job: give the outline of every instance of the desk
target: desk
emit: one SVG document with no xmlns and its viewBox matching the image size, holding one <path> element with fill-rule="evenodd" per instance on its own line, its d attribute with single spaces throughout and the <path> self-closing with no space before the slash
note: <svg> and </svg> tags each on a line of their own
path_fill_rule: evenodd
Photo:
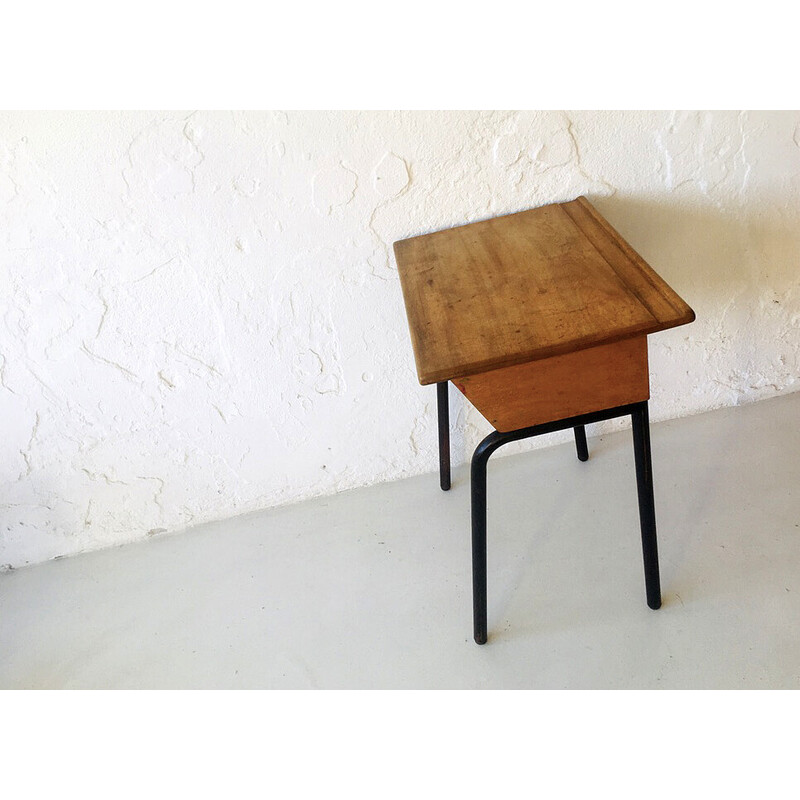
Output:
<svg viewBox="0 0 800 800">
<path fill-rule="evenodd" d="M 647 335 L 694 321 L 694 312 L 637 254 L 583 196 L 570 202 L 550 205 L 398 241 L 394 245 L 418 377 L 421 385 L 437 384 L 441 489 L 450 489 L 448 382 L 452 382 L 495 428 L 476 448 L 471 465 L 474 638 L 480 644 L 487 642 L 486 561 L 486 469 L 489 456 L 504 443 L 573 427 L 579 459 L 588 460 L 585 424 L 621 416 L 631 415 L 648 605 L 656 610 L 661 604 L 649 436 Z"/>
</svg>

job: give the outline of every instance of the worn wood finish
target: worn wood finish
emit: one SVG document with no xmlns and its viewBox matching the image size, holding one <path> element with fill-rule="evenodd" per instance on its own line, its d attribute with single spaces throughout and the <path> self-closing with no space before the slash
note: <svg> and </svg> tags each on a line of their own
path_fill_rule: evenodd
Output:
<svg viewBox="0 0 800 800">
<path fill-rule="evenodd" d="M 423 385 L 471 375 L 643 335 L 693 321 L 694 313 L 593 208 L 584 197 L 568 203 L 551 205 L 395 242 L 394 247 L 406 307 L 419 380 Z"/>
<path fill-rule="evenodd" d="M 649 399 L 649 383 L 646 335 L 633 338 L 458 379 L 452 381 L 496 430 L 505 432 Z"/>
</svg>

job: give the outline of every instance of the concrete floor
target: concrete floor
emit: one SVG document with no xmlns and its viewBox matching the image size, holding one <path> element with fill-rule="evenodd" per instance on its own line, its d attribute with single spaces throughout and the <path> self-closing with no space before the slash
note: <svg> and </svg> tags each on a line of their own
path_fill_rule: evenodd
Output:
<svg viewBox="0 0 800 800">
<path fill-rule="evenodd" d="M 651 426 L 663 597 L 659 612 L 646 608 L 630 431 L 589 439 L 590 461 L 580 464 L 570 443 L 490 461 L 489 496 L 489 644 L 479 647 L 471 639 L 468 469 L 456 469 L 452 491 L 441 493 L 436 476 L 427 475 L 204 526 L 179 534 L 0 574 L 0 688 L 798 688 L 800 676 L 800 393 Z"/>
</svg>

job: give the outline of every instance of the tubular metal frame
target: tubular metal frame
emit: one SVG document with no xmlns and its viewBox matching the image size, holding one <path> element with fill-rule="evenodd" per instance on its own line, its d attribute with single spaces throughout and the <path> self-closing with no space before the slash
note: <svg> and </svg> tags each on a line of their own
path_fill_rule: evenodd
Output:
<svg viewBox="0 0 800 800">
<path fill-rule="evenodd" d="M 484 438 L 475 449 L 471 463 L 472 562 L 474 639 L 479 644 L 486 643 L 488 636 L 487 613 L 487 549 L 486 538 L 487 516 L 487 466 L 490 456 L 502 446 L 511 442 L 569 428 L 574 428 L 577 456 L 582 461 L 589 459 L 584 425 L 625 416 L 631 416 L 647 603 L 650 608 L 657 609 L 661 606 L 661 597 L 649 429 L 648 401 L 643 401 L 507 432 L 494 431 Z M 447 381 L 437 384 L 439 431 L 440 466 L 440 486 L 445 490 L 450 487 L 449 423 Z"/>
<path fill-rule="evenodd" d="M 437 399 L 438 421 L 440 481 L 440 486 L 443 491 L 451 489 L 450 454 L 449 409 L 448 381 L 437 383 Z"/>
</svg>

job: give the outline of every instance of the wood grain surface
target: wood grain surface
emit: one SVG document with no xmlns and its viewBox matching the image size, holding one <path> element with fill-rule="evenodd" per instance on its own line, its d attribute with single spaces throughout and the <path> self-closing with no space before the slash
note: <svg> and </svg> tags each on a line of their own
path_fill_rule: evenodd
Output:
<svg viewBox="0 0 800 800">
<path fill-rule="evenodd" d="M 642 335 L 691 322 L 695 313 L 644 261 L 601 216 L 583 196 L 569 203 L 555 204 L 399 241 L 394 245 L 419 380 L 424 384 L 467 376 Z"/>
</svg>

